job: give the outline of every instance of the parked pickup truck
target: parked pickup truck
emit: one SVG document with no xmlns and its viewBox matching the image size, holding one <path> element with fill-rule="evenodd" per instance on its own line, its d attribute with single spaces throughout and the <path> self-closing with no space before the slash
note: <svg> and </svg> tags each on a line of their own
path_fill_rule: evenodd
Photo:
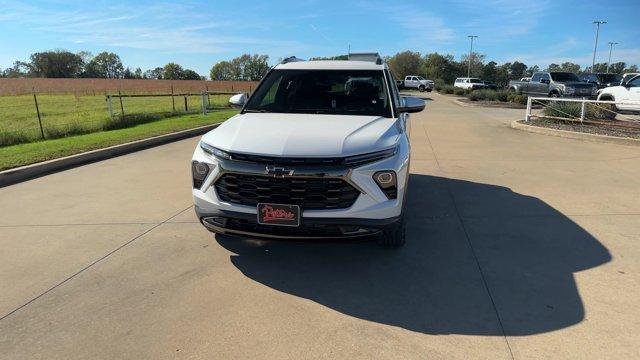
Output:
<svg viewBox="0 0 640 360">
<path fill-rule="evenodd" d="M 638 74 L 622 82 L 620 85 L 603 88 L 598 97 L 598 101 L 615 101 L 620 103 L 615 105 L 617 110 L 639 112 L 640 110 L 640 75 Z"/>
<path fill-rule="evenodd" d="M 589 83 L 582 82 L 576 74 L 568 72 L 535 72 L 530 81 L 526 82 L 522 81 L 510 81 L 508 87 L 508 91 L 523 95 L 551 97 L 584 97 L 591 98 L 596 96 L 597 92 L 597 86 Z"/>
<path fill-rule="evenodd" d="M 406 76 L 404 80 L 397 80 L 396 83 L 398 89 L 417 89 L 422 92 L 426 91 L 431 92 L 434 88 L 434 83 L 432 80 L 428 80 L 420 76 L 410 75 Z"/>
</svg>

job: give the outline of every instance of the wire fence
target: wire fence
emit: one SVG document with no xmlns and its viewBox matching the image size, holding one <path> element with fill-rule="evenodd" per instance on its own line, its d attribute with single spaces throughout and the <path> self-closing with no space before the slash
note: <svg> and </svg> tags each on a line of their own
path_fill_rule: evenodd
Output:
<svg viewBox="0 0 640 360">
<path fill-rule="evenodd" d="M 94 132 L 117 129 L 172 116 L 200 113 L 230 109 L 228 102 L 229 96 L 236 93 L 231 91 L 208 91 L 184 93 L 176 93 L 171 86 L 170 92 L 158 93 L 141 93 L 119 91 L 115 93 L 93 95 L 84 93 L 36 93 L 11 96 L 0 96 L 0 146 L 4 146 Z"/>
</svg>

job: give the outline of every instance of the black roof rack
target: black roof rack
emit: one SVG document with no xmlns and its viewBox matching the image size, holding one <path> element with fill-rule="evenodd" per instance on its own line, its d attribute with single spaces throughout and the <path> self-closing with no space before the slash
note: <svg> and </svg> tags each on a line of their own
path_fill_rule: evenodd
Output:
<svg viewBox="0 0 640 360">
<path fill-rule="evenodd" d="M 289 56 L 291 57 L 284 58 L 281 62 L 281 64 L 285 64 L 291 62 L 305 61 L 302 59 L 300 59 L 295 56 Z"/>
</svg>

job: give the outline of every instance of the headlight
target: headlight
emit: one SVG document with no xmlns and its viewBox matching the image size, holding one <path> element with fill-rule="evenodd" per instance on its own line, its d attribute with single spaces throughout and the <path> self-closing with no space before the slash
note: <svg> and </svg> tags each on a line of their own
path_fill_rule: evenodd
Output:
<svg viewBox="0 0 640 360">
<path fill-rule="evenodd" d="M 365 154 L 346 157 L 343 162 L 346 165 L 360 165 L 372 162 L 381 160 L 395 155 L 398 150 L 398 145 L 396 147 L 380 151 Z"/>
<path fill-rule="evenodd" d="M 210 171 L 212 166 L 215 165 L 210 165 L 206 163 L 197 161 L 192 161 L 192 168 L 193 188 L 199 189 L 202 187 L 203 183 Z"/>
<path fill-rule="evenodd" d="M 206 153 L 210 155 L 212 155 L 216 157 L 228 160 L 232 157 L 231 156 L 230 154 L 226 152 L 209 145 L 202 141 L 200 141 L 199 145 L 202 150 Z"/>
<path fill-rule="evenodd" d="M 374 180 L 385 194 L 388 199 L 397 199 L 397 177 L 395 172 L 390 170 L 374 172 L 373 178 Z"/>
</svg>

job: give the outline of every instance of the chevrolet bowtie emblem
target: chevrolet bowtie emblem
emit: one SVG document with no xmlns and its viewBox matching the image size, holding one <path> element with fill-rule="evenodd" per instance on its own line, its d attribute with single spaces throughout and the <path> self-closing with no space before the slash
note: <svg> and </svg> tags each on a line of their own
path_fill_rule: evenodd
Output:
<svg viewBox="0 0 640 360">
<path fill-rule="evenodd" d="M 292 176 L 295 170 L 291 169 L 287 169 L 283 167 L 281 167 L 271 166 L 267 165 L 265 171 L 266 175 L 272 175 L 275 177 L 279 177 Z"/>
</svg>

